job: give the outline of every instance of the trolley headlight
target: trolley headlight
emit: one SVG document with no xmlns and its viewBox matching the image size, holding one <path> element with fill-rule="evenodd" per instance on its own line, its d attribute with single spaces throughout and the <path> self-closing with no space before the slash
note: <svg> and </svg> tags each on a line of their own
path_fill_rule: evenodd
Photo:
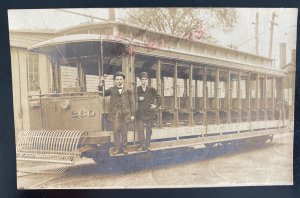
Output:
<svg viewBox="0 0 300 198">
<path fill-rule="evenodd" d="M 70 106 L 70 101 L 68 100 L 63 100 L 61 103 L 61 108 L 65 110 L 69 108 Z"/>
</svg>

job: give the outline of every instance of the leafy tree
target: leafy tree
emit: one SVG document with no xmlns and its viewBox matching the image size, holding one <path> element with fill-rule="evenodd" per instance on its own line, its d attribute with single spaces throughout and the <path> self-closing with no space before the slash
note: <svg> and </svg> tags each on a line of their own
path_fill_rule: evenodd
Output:
<svg viewBox="0 0 300 198">
<path fill-rule="evenodd" d="M 198 40 L 212 40 L 210 33 L 212 28 L 219 27 L 224 31 L 231 31 L 237 21 L 237 10 L 230 8 L 165 8 L 135 8 L 133 9 L 127 9 L 127 19 L 130 23 L 135 24 L 139 26 L 145 26 L 161 32 L 173 34 L 184 38 Z"/>
</svg>

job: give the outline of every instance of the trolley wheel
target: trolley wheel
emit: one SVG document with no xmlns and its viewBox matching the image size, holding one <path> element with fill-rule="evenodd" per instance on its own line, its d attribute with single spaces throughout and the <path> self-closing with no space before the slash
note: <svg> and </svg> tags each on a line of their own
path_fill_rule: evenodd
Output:
<svg viewBox="0 0 300 198">
<path fill-rule="evenodd" d="M 105 151 L 96 151 L 94 152 L 92 157 L 93 161 L 97 163 L 98 164 L 102 164 L 108 161 L 110 156 L 108 151 L 104 150 Z"/>
<path fill-rule="evenodd" d="M 272 142 L 273 138 L 273 135 L 268 135 L 264 136 L 257 138 L 257 143 L 262 145 L 268 143 L 268 142 Z"/>
<path fill-rule="evenodd" d="M 213 143 L 205 143 L 204 146 L 205 144 L 205 148 L 209 149 L 213 148 Z"/>
<path fill-rule="evenodd" d="M 237 148 L 233 147 L 235 146 L 233 142 L 231 141 L 225 141 L 221 143 L 223 152 L 225 153 L 229 153 L 235 150 Z"/>
<path fill-rule="evenodd" d="M 269 142 L 272 143 L 273 141 L 274 135 L 272 134 L 273 135 L 269 135 Z"/>
<path fill-rule="evenodd" d="M 206 145 L 205 143 L 205 148 L 199 149 L 198 153 L 197 154 L 198 157 L 202 159 L 206 158 L 209 154 L 213 146 L 211 143 L 207 143 Z"/>
</svg>

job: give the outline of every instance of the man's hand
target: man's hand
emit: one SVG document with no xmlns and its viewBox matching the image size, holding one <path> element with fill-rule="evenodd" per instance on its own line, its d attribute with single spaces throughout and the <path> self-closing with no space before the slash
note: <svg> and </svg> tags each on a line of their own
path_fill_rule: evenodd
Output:
<svg viewBox="0 0 300 198">
<path fill-rule="evenodd" d="M 105 81 L 104 80 L 104 76 L 101 76 L 100 79 L 100 83 L 98 87 L 98 90 L 101 91 L 103 91 L 99 89 L 104 85 Z"/>
<path fill-rule="evenodd" d="M 134 116 L 131 116 L 131 121 L 135 120 L 134 119 Z"/>
<path fill-rule="evenodd" d="M 156 109 L 157 106 L 153 104 L 152 103 L 150 108 L 152 109 Z"/>
<path fill-rule="evenodd" d="M 100 79 L 100 85 L 102 86 L 104 83 L 104 76 L 101 76 Z"/>
<path fill-rule="evenodd" d="M 141 101 L 145 100 L 144 99 L 144 97 L 140 96 L 139 99 Z"/>
</svg>

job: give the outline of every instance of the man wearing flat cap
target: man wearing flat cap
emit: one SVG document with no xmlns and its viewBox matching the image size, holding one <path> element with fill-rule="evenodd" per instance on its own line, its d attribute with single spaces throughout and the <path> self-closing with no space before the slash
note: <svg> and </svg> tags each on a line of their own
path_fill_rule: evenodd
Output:
<svg viewBox="0 0 300 198">
<path fill-rule="evenodd" d="M 113 124 L 113 128 L 114 142 L 116 149 L 113 154 L 117 154 L 121 153 L 128 154 L 126 146 L 127 142 L 127 135 L 128 131 L 127 128 L 128 123 L 134 119 L 134 107 L 135 105 L 134 101 L 134 97 L 131 90 L 126 88 L 124 84 L 125 76 L 122 72 L 117 72 L 114 76 L 115 83 L 116 85 L 104 91 L 104 96 L 111 96 L 110 101 L 108 118 Z M 99 87 L 99 91 L 103 90 L 102 89 L 103 85 L 102 83 Z"/>
<path fill-rule="evenodd" d="M 138 151 L 145 151 L 149 148 L 151 140 L 153 122 L 156 118 L 156 110 L 161 104 L 161 97 L 158 93 L 156 89 L 148 85 L 148 74 L 145 72 L 141 72 L 139 76 L 139 77 L 141 81 L 141 86 L 137 87 L 138 100 L 137 119 L 137 123 L 138 135 L 140 143 L 139 148 L 138 146 Z M 146 125 L 146 138 L 144 132 L 144 131 Z"/>
</svg>

